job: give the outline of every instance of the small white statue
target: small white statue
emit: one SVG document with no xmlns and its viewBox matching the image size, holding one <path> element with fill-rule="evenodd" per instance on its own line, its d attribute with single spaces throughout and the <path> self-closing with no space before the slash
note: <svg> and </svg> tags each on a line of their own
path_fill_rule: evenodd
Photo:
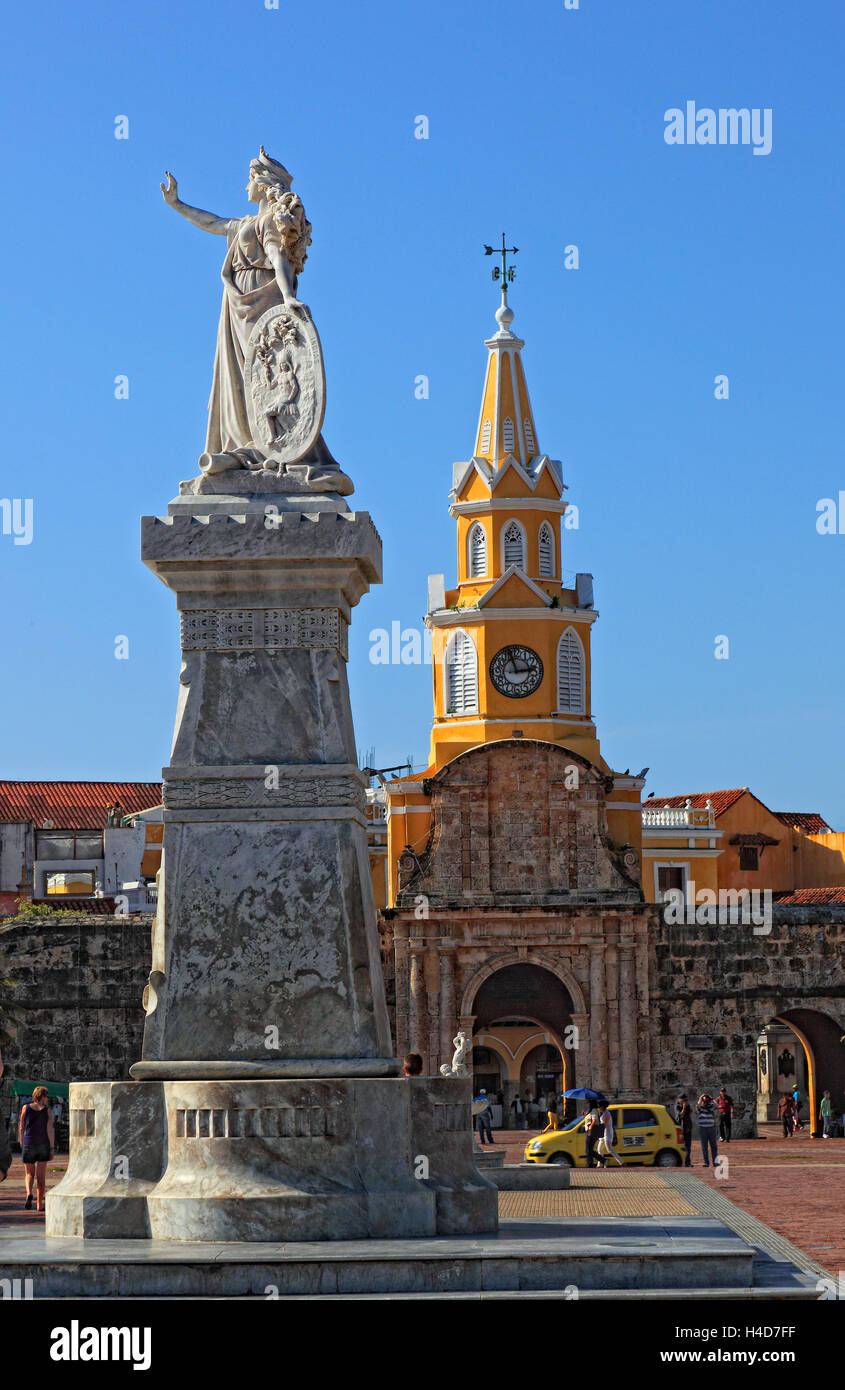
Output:
<svg viewBox="0 0 845 1390">
<path fill-rule="evenodd" d="M 468 1061 L 471 1055 L 471 1042 L 461 1029 L 453 1040 L 453 1045 L 455 1049 L 452 1060 L 451 1067 L 445 1064 L 440 1066 L 440 1074 L 446 1077 L 459 1077 L 464 1078 L 469 1076 Z"/>
</svg>

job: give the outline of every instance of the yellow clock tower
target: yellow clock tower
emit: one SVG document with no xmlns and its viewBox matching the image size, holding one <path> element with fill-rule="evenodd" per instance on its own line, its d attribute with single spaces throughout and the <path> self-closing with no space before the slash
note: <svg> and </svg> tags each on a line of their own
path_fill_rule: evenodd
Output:
<svg viewBox="0 0 845 1390">
<path fill-rule="evenodd" d="M 571 751 L 605 777 L 609 834 L 614 843 L 641 853 L 641 776 L 614 775 L 602 757 L 591 709 L 591 631 L 598 614 L 594 607 L 592 574 L 564 572 L 562 546 L 567 506 L 561 464 L 542 452 L 522 362 L 523 341 L 512 331 L 513 311 L 507 302 L 508 267 L 502 245 L 501 305 L 496 314 L 497 330 L 485 343 L 488 356 L 472 458 L 453 465 L 450 512 L 457 522 L 457 585 L 447 590 L 444 575 L 429 576 L 427 624 L 432 634 L 434 715 L 429 768 L 419 775 L 389 784 L 388 858 L 391 866 L 390 902 L 397 891 L 396 861 L 404 849 L 425 843 L 431 813 L 423 785 L 461 754 L 480 745 L 507 739 L 535 740 Z"/>
</svg>

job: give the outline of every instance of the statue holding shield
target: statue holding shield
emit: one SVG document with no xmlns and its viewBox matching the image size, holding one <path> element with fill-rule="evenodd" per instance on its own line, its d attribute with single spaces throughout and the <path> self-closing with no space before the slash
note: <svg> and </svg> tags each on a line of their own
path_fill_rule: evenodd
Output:
<svg viewBox="0 0 845 1390">
<path fill-rule="evenodd" d="M 160 187 L 165 201 L 194 225 L 227 239 L 227 252 L 221 272 L 224 286 L 210 398 L 207 439 L 198 466 L 207 479 L 241 470 L 284 479 L 281 490 L 351 493 L 352 485 L 330 454 L 321 436 L 325 407 L 325 378 L 319 337 L 308 309 L 297 297 L 298 278 L 306 259 L 312 231 L 300 197 L 291 190 L 292 176 L 260 146 L 259 156 L 251 162 L 246 192 L 250 201 L 258 205 L 256 214 L 228 219 L 190 206 L 179 199 L 176 178 L 169 172 Z"/>
</svg>

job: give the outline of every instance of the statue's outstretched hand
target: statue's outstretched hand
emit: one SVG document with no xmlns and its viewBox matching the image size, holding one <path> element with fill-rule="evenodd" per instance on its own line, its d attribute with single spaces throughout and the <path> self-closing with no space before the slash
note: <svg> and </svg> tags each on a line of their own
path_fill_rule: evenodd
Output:
<svg viewBox="0 0 845 1390">
<path fill-rule="evenodd" d="M 174 207 L 178 199 L 178 190 L 177 181 L 173 174 L 166 170 L 167 184 L 161 183 L 160 186 L 165 202 Z"/>
</svg>

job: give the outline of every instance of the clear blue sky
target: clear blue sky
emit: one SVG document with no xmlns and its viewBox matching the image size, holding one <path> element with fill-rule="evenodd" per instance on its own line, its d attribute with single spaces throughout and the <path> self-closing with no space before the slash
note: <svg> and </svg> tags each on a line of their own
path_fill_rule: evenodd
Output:
<svg viewBox="0 0 845 1390">
<path fill-rule="evenodd" d="M 370 665 L 368 632 L 380 626 L 420 624 L 429 570 L 455 575 L 455 534 L 447 509 L 452 462 L 470 455 L 495 296 L 481 247 L 504 229 L 521 249 L 514 302 L 542 450 L 561 460 L 582 528 L 568 533 L 564 568 L 593 571 L 600 619 L 594 630 L 593 705 L 607 759 L 617 768 L 651 766 L 647 789 L 663 794 L 746 784 L 775 809 L 817 809 L 845 828 L 843 581 L 845 537 L 816 534 L 816 502 L 843 489 L 843 9 L 833 2 L 684 5 L 632 0 L 477 4 L 317 3 L 266 10 L 263 0 L 63 5 L 51 1 L 8 11 L 3 46 L 5 309 L 0 496 L 34 499 L 34 541 L 25 547 L 0 534 L 3 634 L 1 777 L 153 780 L 168 757 L 179 666 L 175 601 L 139 561 L 139 515 L 163 511 L 202 451 L 219 300 L 222 243 L 183 222 L 162 204 L 157 182 L 171 168 L 187 201 L 229 216 L 245 214 L 244 176 L 260 141 L 292 170 L 315 231 L 301 290 L 321 333 L 328 371 L 327 443 L 356 481 L 355 505 L 371 512 L 385 542 L 385 581 L 355 611 L 350 672 L 359 747 L 375 746 L 378 765 L 428 758 L 431 668 Z M 663 111 L 685 104 L 773 109 L 773 152 L 760 158 L 747 147 L 668 147 Z M 582 268 L 564 270 L 563 247 L 578 244 Z M 730 376 L 730 400 L 714 400 L 715 374 Z M 430 400 L 414 399 L 414 376 L 430 376 Z M 118 373 L 130 376 L 130 400 L 113 399 Z M 716 635 L 730 637 L 730 660 L 713 659 Z M 130 637 L 130 660 L 114 659 L 116 635 Z M 130 139 L 114 140 L 115 116 L 129 116 Z M 429 116 L 430 139 L 414 139 L 414 117 Z"/>
</svg>

